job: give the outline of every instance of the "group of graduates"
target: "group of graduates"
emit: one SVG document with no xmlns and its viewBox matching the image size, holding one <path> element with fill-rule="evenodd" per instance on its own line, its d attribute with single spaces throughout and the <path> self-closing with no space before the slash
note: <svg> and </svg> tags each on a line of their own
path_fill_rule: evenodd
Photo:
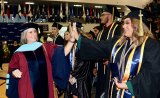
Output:
<svg viewBox="0 0 160 98">
<path fill-rule="evenodd" d="M 147 26 L 145 18 L 145 14 L 143 10 L 138 8 L 130 7 L 131 12 L 125 16 L 122 20 L 122 24 L 113 21 L 113 11 L 114 7 L 107 6 L 103 11 L 100 18 L 102 26 L 97 26 L 93 28 L 94 32 L 92 38 L 85 35 L 83 30 L 81 29 L 82 25 L 78 22 L 73 21 L 69 24 L 68 31 L 65 32 L 65 36 L 70 36 L 69 38 L 65 37 L 66 41 L 64 45 L 64 39 L 57 33 L 62 26 L 56 23 L 53 23 L 52 28 L 52 35 L 46 38 L 45 39 L 44 43 L 38 42 L 39 26 L 33 23 L 27 23 L 22 25 L 19 29 L 22 33 L 21 34 L 21 45 L 14 53 L 9 64 L 9 72 L 8 70 L 6 85 L 7 83 L 7 94 L 8 98 L 58 98 L 63 94 L 65 98 L 91 98 L 91 89 L 93 86 L 93 79 L 91 73 L 92 73 L 91 69 L 97 70 L 97 74 L 93 73 L 97 76 L 96 89 L 96 94 L 95 98 L 159 98 L 160 86 L 159 82 L 160 78 L 160 66 L 159 68 L 160 60 L 160 54 L 159 52 L 160 46 Z"/>
</svg>

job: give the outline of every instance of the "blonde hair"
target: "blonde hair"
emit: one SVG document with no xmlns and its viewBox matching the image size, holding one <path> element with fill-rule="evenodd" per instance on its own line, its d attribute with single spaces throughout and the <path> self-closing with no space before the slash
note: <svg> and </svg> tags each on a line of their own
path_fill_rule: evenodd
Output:
<svg viewBox="0 0 160 98">
<path fill-rule="evenodd" d="M 21 45 L 26 44 L 27 44 L 27 40 L 26 36 L 28 31 L 30 28 L 29 28 L 25 30 L 21 33 L 20 43 Z M 35 28 L 34 29 L 37 31 Z M 38 33 L 37 32 L 37 34 L 38 34 Z M 38 36 L 37 35 L 37 37 L 38 37 Z M 38 40 L 38 39 L 37 38 L 37 40 Z"/>
<path fill-rule="evenodd" d="M 131 21 L 133 29 L 132 37 L 134 37 L 135 38 L 134 43 L 134 44 L 139 46 L 140 45 L 142 44 L 146 36 L 148 36 L 153 39 L 155 39 L 154 35 L 152 33 L 147 26 L 143 23 L 142 24 L 143 29 L 144 33 L 144 35 L 143 36 L 139 36 L 139 32 L 140 26 L 139 28 L 140 20 L 135 18 L 134 18 L 132 19 L 131 20 Z M 120 43 L 118 44 L 121 44 L 127 40 L 127 39 L 126 35 L 125 37 L 122 29 L 122 34 Z"/>
</svg>

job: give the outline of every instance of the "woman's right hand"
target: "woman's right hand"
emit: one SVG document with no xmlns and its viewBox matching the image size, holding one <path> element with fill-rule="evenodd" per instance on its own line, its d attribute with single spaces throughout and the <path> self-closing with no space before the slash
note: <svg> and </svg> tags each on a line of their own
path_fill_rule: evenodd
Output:
<svg viewBox="0 0 160 98">
<path fill-rule="evenodd" d="M 72 75 L 70 74 L 69 81 L 71 84 L 72 79 Z"/>
<path fill-rule="evenodd" d="M 115 83 L 117 88 L 122 89 L 128 89 L 127 85 L 125 85 L 127 84 L 123 82 L 119 82 L 119 81 L 115 76 L 114 80 L 114 84 Z"/>
<path fill-rule="evenodd" d="M 12 71 L 12 75 L 16 78 L 21 78 L 22 74 L 22 73 L 19 69 L 15 69 L 17 70 Z"/>
</svg>

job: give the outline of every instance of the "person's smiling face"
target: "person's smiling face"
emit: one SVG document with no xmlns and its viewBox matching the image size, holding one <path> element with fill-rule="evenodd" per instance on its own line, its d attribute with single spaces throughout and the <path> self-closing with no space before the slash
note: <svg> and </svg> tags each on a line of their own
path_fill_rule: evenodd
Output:
<svg viewBox="0 0 160 98">
<path fill-rule="evenodd" d="M 123 24 L 122 27 L 124 32 L 123 32 L 126 37 L 132 37 L 133 31 L 133 27 L 132 22 L 130 18 L 127 18 L 123 20 Z"/>
<path fill-rule="evenodd" d="M 27 31 L 26 35 L 27 43 L 29 43 L 29 44 L 37 41 L 38 40 L 37 31 L 35 28 L 29 28 Z"/>
</svg>

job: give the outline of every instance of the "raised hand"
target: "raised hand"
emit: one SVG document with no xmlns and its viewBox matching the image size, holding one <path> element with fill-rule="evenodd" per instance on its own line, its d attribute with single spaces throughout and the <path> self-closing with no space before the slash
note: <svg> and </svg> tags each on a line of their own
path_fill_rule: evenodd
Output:
<svg viewBox="0 0 160 98">
<path fill-rule="evenodd" d="M 70 37 L 69 41 L 74 42 L 75 42 L 75 39 L 73 29 L 71 25 L 71 22 L 69 22 L 69 31 L 71 35 L 71 39 Z"/>
<path fill-rule="evenodd" d="M 71 22 L 69 26 L 70 30 L 69 30 L 71 34 L 71 38 L 75 38 L 77 41 L 79 37 L 79 34 L 76 27 L 76 22 L 74 22 L 74 24 L 73 22 L 71 26 Z"/>
</svg>

